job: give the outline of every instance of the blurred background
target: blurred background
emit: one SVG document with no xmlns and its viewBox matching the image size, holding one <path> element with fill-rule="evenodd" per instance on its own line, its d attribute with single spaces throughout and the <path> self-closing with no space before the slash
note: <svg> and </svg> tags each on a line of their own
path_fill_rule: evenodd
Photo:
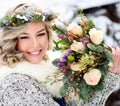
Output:
<svg viewBox="0 0 120 106">
<path fill-rule="evenodd" d="M 90 13 L 93 20 L 96 26 L 103 30 L 104 38 L 104 43 L 107 45 L 111 46 L 115 46 L 119 45 L 120 47 L 120 0 L 19 0 L 21 1 L 15 0 L 1 0 L 0 5 L 0 17 L 4 17 L 3 16 L 8 9 L 13 6 L 17 5 L 19 3 L 26 2 L 30 2 L 34 3 L 38 5 L 43 9 L 51 9 L 56 12 L 59 13 L 59 16 L 61 20 L 67 22 L 65 23 L 69 23 L 72 21 L 77 21 L 78 15 L 76 15 L 76 11 L 77 12 L 81 9 L 83 9 L 84 13 Z"/>
</svg>

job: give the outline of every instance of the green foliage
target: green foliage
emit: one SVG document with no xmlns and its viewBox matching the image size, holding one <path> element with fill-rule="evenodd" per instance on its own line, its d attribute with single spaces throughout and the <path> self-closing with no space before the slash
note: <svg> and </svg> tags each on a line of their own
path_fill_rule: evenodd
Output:
<svg viewBox="0 0 120 106">
<path fill-rule="evenodd" d="M 69 80 L 67 76 L 65 76 L 67 75 L 63 76 L 62 81 L 63 81 L 63 85 L 60 89 L 60 93 L 62 97 L 65 97 L 68 90 L 69 84 Z"/>
<path fill-rule="evenodd" d="M 101 53 L 104 52 L 104 47 L 100 45 L 95 45 L 91 43 L 88 43 L 87 46 L 89 49 L 95 52 Z"/>
<path fill-rule="evenodd" d="M 58 42 L 58 46 L 60 44 L 65 46 L 69 46 L 70 44 L 70 43 L 64 40 L 59 40 Z"/>
<path fill-rule="evenodd" d="M 60 95 L 63 97 L 67 96 L 66 95 L 66 93 L 68 89 L 68 85 L 66 84 L 67 85 L 63 85 L 60 89 Z"/>
<path fill-rule="evenodd" d="M 58 63 L 59 59 L 57 57 L 56 59 L 52 61 L 52 63 L 54 66 L 58 67 Z"/>
<path fill-rule="evenodd" d="M 87 26 L 89 30 L 95 27 L 95 26 L 92 20 L 89 20 L 88 25 Z"/>
<path fill-rule="evenodd" d="M 61 34 L 65 34 L 65 29 L 61 27 L 54 24 L 52 27 L 52 28 L 56 33 Z"/>
<path fill-rule="evenodd" d="M 32 21 L 41 20 L 43 20 L 43 16 L 41 15 L 35 15 L 32 17 Z"/>
<path fill-rule="evenodd" d="M 107 60 L 112 62 L 113 60 L 112 56 L 110 52 L 111 51 L 109 51 L 106 49 L 104 49 L 104 52 L 107 58 Z"/>
<path fill-rule="evenodd" d="M 83 99 L 88 100 L 90 97 L 90 95 L 92 91 L 92 86 L 87 85 L 85 81 L 83 80 L 85 79 L 81 79 L 81 83 L 80 81 L 78 88 L 79 87 L 80 92 L 79 93 L 79 97 Z"/>
</svg>

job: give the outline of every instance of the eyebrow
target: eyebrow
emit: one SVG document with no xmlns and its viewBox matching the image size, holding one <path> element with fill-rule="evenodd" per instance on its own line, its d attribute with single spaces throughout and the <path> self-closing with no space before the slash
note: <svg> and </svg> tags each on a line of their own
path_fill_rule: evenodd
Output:
<svg viewBox="0 0 120 106">
<path fill-rule="evenodd" d="M 37 34 L 45 30 L 45 28 L 40 30 L 36 33 Z M 24 33 L 20 33 L 22 34 L 29 35 L 29 33 L 23 32 Z"/>
<path fill-rule="evenodd" d="M 46 28 L 42 29 L 36 33 L 39 33 L 47 29 L 44 29 Z"/>
</svg>

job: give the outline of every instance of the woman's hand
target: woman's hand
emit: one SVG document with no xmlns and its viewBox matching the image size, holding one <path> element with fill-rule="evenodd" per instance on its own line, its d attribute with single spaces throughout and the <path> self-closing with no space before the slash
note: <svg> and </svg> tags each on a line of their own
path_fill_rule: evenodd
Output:
<svg viewBox="0 0 120 106">
<path fill-rule="evenodd" d="M 118 46 L 116 47 L 112 47 L 112 51 L 113 61 L 114 59 L 113 63 L 113 67 L 109 68 L 109 71 L 113 73 L 120 73 L 120 47 Z"/>
</svg>

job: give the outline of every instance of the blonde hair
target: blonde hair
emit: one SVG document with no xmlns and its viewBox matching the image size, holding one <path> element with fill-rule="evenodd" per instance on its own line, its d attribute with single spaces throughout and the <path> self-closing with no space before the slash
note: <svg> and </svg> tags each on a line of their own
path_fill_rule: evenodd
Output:
<svg viewBox="0 0 120 106">
<path fill-rule="evenodd" d="M 1 60 L 1 63 L 0 64 L 3 65 L 8 65 L 9 67 L 13 67 L 19 62 L 23 60 L 23 55 L 19 50 L 18 52 L 16 48 L 17 44 L 17 39 L 18 35 L 24 31 L 27 25 L 27 23 L 16 27 L 8 27 L 4 29 L 3 30 L 0 36 L 0 52 L 3 57 Z M 11 9 L 6 12 L 6 15 L 11 15 L 15 13 L 15 12 L 19 12 L 24 11 L 29 8 L 33 10 L 35 9 L 39 9 L 41 11 L 37 6 L 33 4 L 23 3 L 24 4 L 20 4 L 15 7 L 16 8 Z M 46 22 L 47 21 L 42 22 L 45 24 L 46 29 L 48 33 L 49 44 L 48 49 L 51 49 L 52 45 L 51 47 L 52 43 L 52 30 L 51 25 L 52 27 L 52 21 Z M 45 57 L 44 55 L 43 60 L 47 60 L 48 58 L 48 57 L 45 53 Z"/>
</svg>

